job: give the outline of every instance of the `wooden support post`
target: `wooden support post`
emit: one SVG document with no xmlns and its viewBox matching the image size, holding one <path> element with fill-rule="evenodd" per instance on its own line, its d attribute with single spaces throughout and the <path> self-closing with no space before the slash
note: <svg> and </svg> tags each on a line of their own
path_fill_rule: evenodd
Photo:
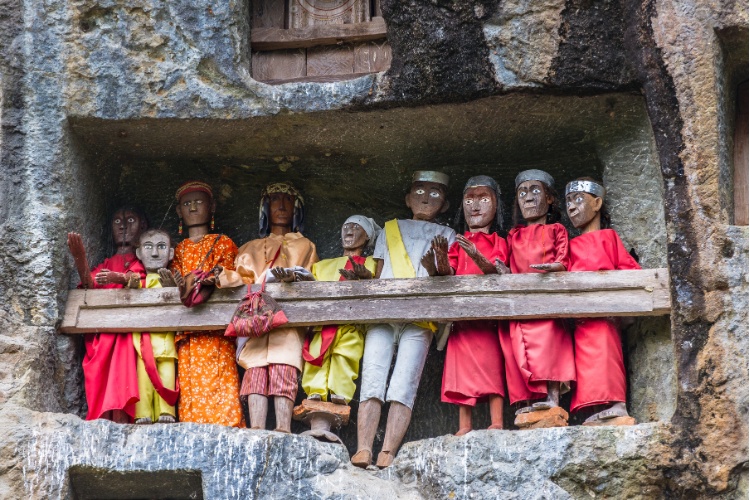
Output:
<svg viewBox="0 0 750 500">
<path fill-rule="evenodd" d="M 535 274 L 458 276 L 427 278 L 332 282 L 268 283 L 267 290 L 281 305 L 289 320 L 289 326 L 358 323 L 408 322 L 430 320 L 440 322 L 496 318 L 511 319 L 666 315 L 670 313 L 669 277 L 666 268 L 649 270 Z M 176 288 L 101 290 L 70 290 L 60 331 L 68 334 L 97 332 L 224 330 L 246 288 L 228 290 L 217 290 L 206 304 L 188 310 L 180 303 Z"/>
</svg>

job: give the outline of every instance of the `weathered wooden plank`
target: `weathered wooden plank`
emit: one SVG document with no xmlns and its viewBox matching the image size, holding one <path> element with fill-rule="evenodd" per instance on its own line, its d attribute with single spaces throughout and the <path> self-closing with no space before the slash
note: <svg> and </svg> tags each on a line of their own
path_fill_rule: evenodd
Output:
<svg viewBox="0 0 750 500">
<path fill-rule="evenodd" d="M 380 42 L 373 42 L 358 44 L 354 46 L 354 73 L 369 73 L 385 71 L 390 68 L 392 55 L 390 45 L 385 41 Z"/>
<path fill-rule="evenodd" d="M 302 48 L 377 40 L 384 39 L 386 35 L 386 26 L 382 18 L 376 18 L 372 21 L 353 24 L 339 24 L 321 25 L 305 28 L 288 29 L 270 28 L 256 28 L 251 30 L 251 48 L 256 51 Z"/>
<path fill-rule="evenodd" d="M 352 73 L 345 75 L 326 75 L 310 77 L 306 76 L 296 78 L 265 80 L 262 82 L 271 85 L 279 85 L 289 83 L 303 82 L 326 83 L 337 82 L 357 78 L 371 73 Z"/>
<path fill-rule="evenodd" d="M 254 79 L 261 81 L 284 79 L 292 79 L 306 76 L 306 51 L 299 49 L 294 50 L 286 50 L 267 52 L 253 52 L 252 57 L 252 75 Z"/>
<path fill-rule="evenodd" d="M 311 282 L 287 284 L 268 284 L 267 289 L 281 304 L 292 326 L 351 322 L 364 323 L 429 320 L 446 321 L 491 318 L 512 319 L 517 318 L 577 317 L 664 315 L 670 312 L 670 296 L 666 269 L 653 270 L 588 273 L 568 273 L 495 276 L 471 276 L 349 282 Z M 70 292 L 61 331 L 65 333 L 83 333 L 97 331 L 162 331 L 219 330 L 224 329 L 244 291 L 244 287 L 232 290 L 217 290 L 207 304 L 191 309 L 181 306 L 176 289 L 112 290 L 74 290 Z"/>
<path fill-rule="evenodd" d="M 338 75 L 354 73 L 354 50 L 352 46 L 348 45 L 342 46 L 332 46 L 312 47 L 307 50 L 307 76 Z"/>
</svg>

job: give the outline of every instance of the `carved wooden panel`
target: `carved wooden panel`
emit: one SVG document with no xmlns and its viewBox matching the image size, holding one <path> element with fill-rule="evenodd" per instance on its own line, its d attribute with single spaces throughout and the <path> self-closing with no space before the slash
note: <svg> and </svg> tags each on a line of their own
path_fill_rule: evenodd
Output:
<svg viewBox="0 0 750 500">
<path fill-rule="evenodd" d="M 357 44 L 354 51 L 354 73 L 369 73 L 385 71 L 391 66 L 391 48 L 387 41 L 381 42 L 373 42 Z"/>
<path fill-rule="evenodd" d="M 251 2 L 251 28 L 277 28 L 281 29 L 285 28 L 286 8 L 286 2 L 282 0 L 255 0 Z"/>
<path fill-rule="evenodd" d="M 252 59 L 253 77 L 257 80 L 265 81 L 270 80 L 287 80 L 306 76 L 306 51 L 303 49 L 293 49 L 291 50 L 281 50 L 265 52 L 253 52 Z"/>
<path fill-rule="evenodd" d="M 365 22 L 370 20 L 370 0 L 290 0 L 289 7 L 289 28 L 303 28 L 317 25 L 334 24 L 351 24 Z"/>
<path fill-rule="evenodd" d="M 350 74 L 354 72 L 354 48 L 349 44 L 348 46 L 332 46 L 314 47 L 307 49 L 307 76 L 339 75 Z"/>
</svg>

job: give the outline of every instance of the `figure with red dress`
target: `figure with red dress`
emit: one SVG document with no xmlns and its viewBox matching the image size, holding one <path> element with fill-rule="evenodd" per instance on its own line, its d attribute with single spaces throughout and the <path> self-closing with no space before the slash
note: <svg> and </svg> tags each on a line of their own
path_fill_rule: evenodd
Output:
<svg viewBox="0 0 750 500">
<path fill-rule="evenodd" d="M 492 320 L 454 322 L 447 343 L 441 394 L 441 401 L 459 405 L 459 427 L 456 437 L 472 431 L 472 410 L 479 402 L 489 402 L 491 421 L 490 429 L 503 429 L 503 400 L 505 396 L 505 366 L 498 336 L 498 321 Z M 449 249 L 445 237 L 436 235 L 432 247 L 423 258 L 423 264 L 431 275 L 461 275 L 494 274 L 498 272 L 494 262 L 499 261 L 505 266 L 508 262 L 507 241 L 492 230 L 502 229 L 502 206 L 499 188 L 495 180 L 487 176 L 476 176 L 469 179 L 464 188 L 462 205 L 457 215 L 457 221 L 465 231 Z"/>
<path fill-rule="evenodd" d="M 135 403 L 140 400 L 136 367 L 136 354 L 131 333 L 95 333 L 86 335 L 84 339 L 85 351 L 83 364 L 85 390 L 88 407 L 87 420 L 103 418 L 120 423 L 130 423 L 135 415 Z M 81 280 L 79 288 L 98 289 L 140 288 L 141 282 L 146 276 L 146 270 L 136 256 L 135 249 L 139 242 L 141 233 L 148 228 L 147 219 L 139 209 L 132 207 L 124 207 L 115 211 L 111 220 L 112 237 L 117 248 L 115 254 L 106 259 L 91 272 L 81 234 L 73 232 L 68 233 L 67 242 Z"/>
<path fill-rule="evenodd" d="M 517 411 L 517 415 L 559 408 L 559 395 L 569 389 L 570 382 L 575 380 L 575 367 L 572 338 L 561 320 L 556 319 L 510 320 L 508 337 L 500 332 L 501 344 L 506 361 L 506 375 L 511 403 L 526 399 L 542 399 Z M 509 261 L 511 273 L 556 272 L 567 271 L 569 264 L 568 234 L 566 228 L 559 223 L 560 213 L 552 176 L 541 170 L 533 169 L 520 172 L 515 179 L 516 199 L 514 206 L 514 221 L 517 225 L 508 232 Z M 554 426 L 567 425 L 567 413 L 559 412 L 562 421 L 556 419 Z"/>
<path fill-rule="evenodd" d="M 602 407 L 602 409 L 587 419 L 583 425 L 633 425 L 636 421 L 629 417 L 626 408 L 626 377 L 619 326 L 614 318 L 587 318 L 576 320 L 574 333 L 576 378 L 571 404 L 571 411 L 575 412 L 589 407 Z M 603 201 L 607 190 L 602 185 L 590 178 L 582 178 L 566 184 L 566 209 L 572 224 L 581 231 L 581 235 L 570 240 L 570 271 L 636 270 L 641 268 L 634 258 L 629 254 L 616 232 L 610 228 L 609 216 Z"/>
</svg>

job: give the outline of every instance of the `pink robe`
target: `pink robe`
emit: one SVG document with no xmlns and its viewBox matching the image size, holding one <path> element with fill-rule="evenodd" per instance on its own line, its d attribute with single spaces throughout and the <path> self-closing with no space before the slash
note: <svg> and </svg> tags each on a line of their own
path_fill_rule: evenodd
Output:
<svg viewBox="0 0 750 500">
<path fill-rule="evenodd" d="M 576 381 L 571 402 L 571 411 L 576 411 L 588 406 L 626 401 L 626 378 L 620 333 L 614 318 L 577 319 L 574 335 L 575 347 Z M 570 271 L 632 270 L 641 268 L 626 250 L 616 232 L 610 228 L 583 234 L 570 241 Z"/>
<path fill-rule="evenodd" d="M 566 330 L 562 321 L 555 319 L 541 319 L 539 320 L 514 320 L 509 322 L 509 338 L 504 336 L 501 330 L 501 343 L 506 359 L 506 373 L 511 404 L 522 400 L 543 398 L 547 393 L 547 381 L 569 382 L 575 380 L 575 367 L 572 337 Z M 527 226 L 517 226 L 510 231 L 507 238 L 510 254 L 510 268 L 513 274 L 519 273 L 542 272 L 530 267 L 531 264 L 552 263 L 561 263 L 567 270 L 569 263 L 567 230 L 560 223 L 553 224 L 534 224 Z"/>
<path fill-rule="evenodd" d="M 123 410 L 132 418 L 135 414 L 135 404 L 139 399 L 136 365 L 136 356 L 131 333 L 97 333 L 86 335 L 84 340 L 85 350 L 83 365 L 85 389 L 88 406 L 87 420 L 100 419 L 104 413 L 113 410 Z M 141 279 L 145 279 L 146 273 L 145 269 L 135 254 L 120 255 L 116 254 L 103 262 L 91 272 L 92 280 L 101 269 L 124 273 L 130 271 L 139 274 Z M 98 289 L 118 289 L 124 287 L 119 284 L 110 284 L 106 285 L 94 285 Z"/>
<path fill-rule="evenodd" d="M 473 406 L 493 395 L 505 396 L 505 370 L 503 357 L 498 337 L 498 321 L 486 320 L 484 321 L 467 321 L 455 322 L 447 343 L 442 385 L 442 401 L 448 403 Z M 507 245 L 504 239 L 496 234 L 475 233 L 467 232 L 463 235 L 475 244 L 479 252 L 493 263 L 497 257 L 507 265 Z M 456 275 L 484 274 L 457 242 L 451 246 L 448 256 Z"/>
</svg>

